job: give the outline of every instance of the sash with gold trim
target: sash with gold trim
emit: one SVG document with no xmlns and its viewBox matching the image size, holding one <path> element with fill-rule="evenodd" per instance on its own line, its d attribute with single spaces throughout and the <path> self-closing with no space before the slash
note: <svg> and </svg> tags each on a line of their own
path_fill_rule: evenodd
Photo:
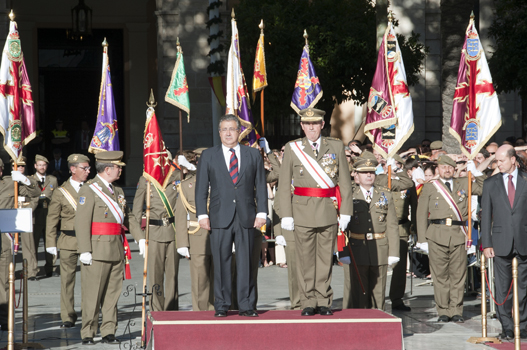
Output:
<svg viewBox="0 0 527 350">
<path fill-rule="evenodd" d="M 463 221 L 463 218 L 460 210 L 457 205 L 455 201 L 447 189 L 439 183 L 439 180 L 433 180 L 432 183 L 450 206 L 452 209 L 456 217 L 457 221 Z M 468 231 L 466 226 L 462 225 L 461 228 L 462 231 L 465 236 L 465 245 L 466 245 L 468 237 Z"/>
<path fill-rule="evenodd" d="M 76 212 L 77 208 L 77 205 L 75 200 L 68 190 L 61 186 L 60 188 L 59 186 L 59 191 L 63 194 L 66 199 Z"/>
<path fill-rule="evenodd" d="M 166 196 L 164 192 L 160 190 L 157 186 L 154 185 L 153 187 L 155 188 L 157 192 L 161 199 L 161 200 L 169 218 L 174 217 L 174 212 L 169 201 Z M 174 228 L 174 232 L 176 229 L 175 224 L 175 220 L 173 223 L 172 221 L 172 227 Z"/>
</svg>

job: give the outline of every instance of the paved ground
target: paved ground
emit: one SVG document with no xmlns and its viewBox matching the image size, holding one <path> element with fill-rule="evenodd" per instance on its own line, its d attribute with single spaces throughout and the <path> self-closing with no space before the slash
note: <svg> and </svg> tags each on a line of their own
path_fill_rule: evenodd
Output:
<svg viewBox="0 0 527 350">
<path fill-rule="evenodd" d="M 416 285 L 425 281 L 420 279 L 414 279 L 413 293 L 411 296 L 409 282 L 407 286 L 407 304 L 413 308 L 411 312 L 394 312 L 394 315 L 402 318 L 405 349 L 447 349 L 451 350 L 466 349 L 490 349 L 486 346 L 467 343 L 467 338 L 481 336 L 480 300 L 474 295 L 467 295 L 464 315 L 466 320 L 465 324 L 436 324 L 437 316 L 433 301 L 433 287 Z M 61 320 L 59 315 L 60 277 L 47 278 L 29 283 L 29 341 L 42 344 L 45 349 L 82 349 L 80 334 L 80 273 L 77 273 L 77 284 L 75 289 L 76 307 L 79 317 L 77 325 L 71 329 L 60 329 Z M 137 245 L 131 242 L 133 258 L 131 262 L 132 279 L 123 283 L 123 294 L 128 286 L 132 292 L 127 296 L 121 296 L 118 306 L 119 310 L 119 328 L 116 336 L 123 341 L 120 348 L 129 349 L 139 341 L 141 329 L 141 298 L 133 296 L 135 286 L 137 293 L 141 289 L 143 261 L 138 254 Z M 289 309 L 287 282 L 287 269 L 273 266 L 259 269 L 259 296 L 258 309 Z M 185 260 L 181 260 L 179 276 L 180 310 L 191 310 L 189 263 Z M 343 272 L 341 267 L 335 265 L 332 286 L 335 292 L 333 308 L 340 308 L 342 302 L 343 280 Z M 16 342 L 21 343 L 22 337 L 22 310 L 21 305 L 16 311 Z M 488 336 L 495 336 L 500 329 L 498 321 L 489 319 Z M 1 332 L 0 337 L 0 347 L 5 347 L 7 340 L 7 332 Z M 116 345 L 104 345 L 98 342 L 95 349 L 117 349 Z M 43 266 L 43 249 L 41 245 L 39 260 Z M 17 300 L 20 281 L 16 280 Z M 388 300 L 386 310 L 391 313 L 391 306 Z M 16 270 L 21 270 L 20 262 Z M 100 337 L 94 340 L 99 341 Z"/>
</svg>

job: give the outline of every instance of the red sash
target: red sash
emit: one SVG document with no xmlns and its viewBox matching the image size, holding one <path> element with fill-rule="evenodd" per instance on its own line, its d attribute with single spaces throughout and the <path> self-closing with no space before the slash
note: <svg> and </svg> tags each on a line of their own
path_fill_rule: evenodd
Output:
<svg viewBox="0 0 527 350">
<path fill-rule="evenodd" d="M 295 187 L 294 192 L 295 195 L 303 196 L 318 197 L 335 197 L 337 192 L 336 187 L 328 188 L 327 189 L 321 188 L 299 187 Z"/>
<path fill-rule="evenodd" d="M 92 235 L 121 235 L 122 240 L 124 249 L 125 259 L 125 279 L 131 279 L 131 272 L 129 264 L 129 260 L 132 258 L 130 248 L 122 225 L 117 223 L 109 223 L 93 222 L 91 228 Z"/>
</svg>

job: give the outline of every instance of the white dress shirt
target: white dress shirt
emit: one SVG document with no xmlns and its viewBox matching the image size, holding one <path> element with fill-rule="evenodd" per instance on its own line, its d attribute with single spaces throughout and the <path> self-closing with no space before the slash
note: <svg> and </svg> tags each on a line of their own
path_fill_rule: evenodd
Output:
<svg viewBox="0 0 527 350">
<path fill-rule="evenodd" d="M 316 147 L 317 155 L 320 148 L 321 137 L 320 137 L 314 142 L 313 142 L 308 139 L 308 141 L 312 149 L 313 149 L 313 144 L 316 143 L 317 145 Z"/>
<path fill-rule="evenodd" d="M 35 173 L 37 176 L 40 182 L 44 183 L 45 179 L 45 176 L 40 175 L 39 173 Z"/>
<path fill-rule="evenodd" d="M 360 185 L 360 188 L 363 194 L 365 199 L 367 198 L 367 194 L 368 190 L 367 190 Z M 371 197 L 372 199 L 373 195 L 374 186 L 372 186 L 369 191 L 370 195 L 370 199 Z"/>
<path fill-rule="evenodd" d="M 109 183 L 104 179 L 100 176 L 98 174 L 97 177 L 99 177 L 99 178 L 111 193 L 114 193 L 113 189 L 110 187 L 110 183 Z"/>
<path fill-rule="evenodd" d="M 82 182 L 78 182 L 74 180 L 70 177 L 69 182 L 70 180 L 70 183 L 77 193 L 79 192 L 80 188 L 83 183 Z"/>
<path fill-rule="evenodd" d="M 514 171 L 511 174 L 507 173 L 502 173 L 503 177 L 504 184 L 507 195 L 508 195 L 508 191 L 509 175 L 512 175 L 512 180 L 515 190 L 517 187 L 518 170 L 517 166 Z"/>
<path fill-rule="evenodd" d="M 441 178 L 440 177 L 441 181 L 445 184 L 445 187 L 447 187 L 446 185 L 447 181 L 450 185 L 450 191 L 454 190 L 453 189 L 453 181 L 452 179 L 448 180 L 445 180 Z"/>
</svg>

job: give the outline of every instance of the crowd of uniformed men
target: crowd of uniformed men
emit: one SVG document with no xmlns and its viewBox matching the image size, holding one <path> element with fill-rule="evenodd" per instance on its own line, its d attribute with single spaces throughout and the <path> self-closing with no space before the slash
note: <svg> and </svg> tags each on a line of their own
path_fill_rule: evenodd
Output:
<svg viewBox="0 0 527 350">
<path fill-rule="evenodd" d="M 267 182 L 276 188 L 273 211 L 267 215 L 273 219 L 272 230 L 277 243 L 285 246 L 288 269 L 291 309 L 300 309 L 302 315 L 331 315 L 332 297 L 331 278 L 335 254 L 344 264 L 343 308 L 384 308 L 388 266 L 394 267 L 389 294 L 393 309 L 409 311 L 409 307 L 403 303 L 406 283 L 408 244 L 411 235 L 416 233 L 424 251 L 428 251 L 439 321 L 463 322 L 463 296 L 467 259 L 465 247 L 466 235 L 462 228 L 468 214 L 468 179 L 462 175 L 469 169 L 476 176 L 472 188 L 473 195 L 481 194 L 484 172 L 491 168 L 494 156 L 483 150 L 475 162 L 444 152 L 440 140 L 430 143 L 427 139 L 419 146 L 400 153 L 388 162 L 369 146 L 353 140 L 346 146 L 338 139 L 322 136 L 324 112 L 311 108 L 301 112 L 301 125 L 306 137 L 288 143 L 279 151 L 271 151 L 266 142 L 262 142 L 261 154 L 264 162 Z M 122 228 L 126 226 L 139 246 L 140 254 L 144 256 L 145 240 L 143 221 L 146 198 L 150 195 L 150 221 L 148 249 L 148 286 L 159 285 L 161 293 L 153 293 L 152 307 L 153 311 L 178 310 L 178 280 L 179 258 L 190 258 L 192 310 L 214 310 L 213 268 L 209 234 L 198 222 L 195 203 L 196 173 L 202 148 L 193 152 L 187 151 L 176 161 L 185 172 L 174 171 L 164 192 L 175 213 L 170 217 L 160 195 L 155 191 L 147 192 L 147 181 L 143 176 L 139 180 L 132 211 L 126 202 L 123 189 L 111 184 L 119 178 L 122 167 L 122 152 L 97 153 L 95 165 L 83 154 L 72 154 L 67 159 L 70 176 L 60 187 L 55 176 L 46 174 L 48 160 L 42 156 L 35 157 L 35 175 L 24 176 L 25 161 L 18 162 L 18 170 L 0 178 L 0 208 L 14 208 L 14 180 L 19 183 L 18 199 L 22 207 L 33 207 L 34 233 L 21 235 L 23 257 L 28 260 L 30 281 L 39 277 L 36 256 L 40 238 L 44 239 L 46 254 L 45 272 L 47 276 L 55 275 L 54 264 L 60 250 L 61 306 L 62 328 L 75 327 L 79 311 L 74 309 L 75 272 L 80 259 L 82 291 L 82 343 L 90 345 L 99 328 L 103 343 L 116 343 L 117 306 L 130 249 Z M 7 267 L 12 258 L 11 243 L 8 235 L 2 234 L 2 249 L 0 257 L 0 328 L 7 329 Z M 256 281 L 262 236 L 259 230 L 251 259 L 251 272 Z M 339 232 L 345 232 L 345 249 L 339 252 L 336 243 Z M 88 174 L 95 169 L 97 176 L 87 182 Z M 237 309 L 235 294 L 230 309 Z M 391 174 L 387 175 L 387 165 L 391 165 Z"/>
</svg>

